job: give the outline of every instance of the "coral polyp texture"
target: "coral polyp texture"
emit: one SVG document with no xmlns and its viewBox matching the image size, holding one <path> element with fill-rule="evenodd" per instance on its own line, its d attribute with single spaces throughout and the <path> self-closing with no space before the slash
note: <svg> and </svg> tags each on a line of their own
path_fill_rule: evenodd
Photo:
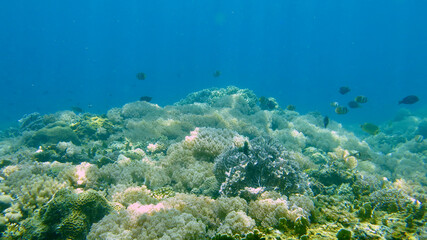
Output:
<svg viewBox="0 0 427 240">
<path fill-rule="evenodd" d="M 358 135 L 345 129 L 343 125 L 331 118 L 325 129 L 324 117 L 319 113 L 298 114 L 295 108 L 280 108 L 280 99 L 269 96 L 257 96 L 252 90 L 231 87 L 207 89 L 192 93 L 175 104 L 163 107 L 149 102 L 141 101 L 129 103 L 120 108 L 113 108 L 103 115 L 63 111 L 52 114 L 29 113 L 19 120 L 20 126 L 0 133 L 0 227 L 3 239 L 256 239 L 427 239 L 426 219 L 427 185 L 426 168 L 427 140 L 427 117 L 401 110 L 394 120 L 380 126 L 381 132 L 375 135 Z"/>
<path fill-rule="evenodd" d="M 307 193 L 309 189 L 306 175 L 301 170 L 298 163 L 291 154 L 289 154 L 281 144 L 272 138 L 258 137 L 241 147 L 235 147 L 222 153 L 215 161 L 214 172 L 217 179 L 221 184 L 220 193 L 229 196 L 237 196 L 243 190 L 249 188 L 267 190 L 274 190 L 286 195 L 294 193 Z"/>
</svg>

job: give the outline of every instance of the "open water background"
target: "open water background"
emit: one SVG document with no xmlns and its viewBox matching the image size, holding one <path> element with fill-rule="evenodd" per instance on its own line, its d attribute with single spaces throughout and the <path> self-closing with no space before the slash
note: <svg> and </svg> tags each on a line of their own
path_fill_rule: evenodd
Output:
<svg viewBox="0 0 427 240">
<path fill-rule="evenodd" d="M 254 90 L 257 96 L 275 97 L 283 108 L 292 103 L 300 113 L 316 111 L 345 124 L 359 124 L 365 122 L 381 123 L 392 119 L 402 107 L 425 114 L 427 99 L 427 54 L 427 2 L 412 0 L 346 1 L 332 0 L 312 1 L 239 1 L 235 0 L 173 1 L 168 0 L 145 1 L 132 0 L 124 1 L 99 0 L 87 1 L 30 1 L 2 1 L 0 5 L 0 128 L 14 125 L 24 114 L 33 112 L 50 113 L 76 106 L 90 112 L 104 113 L 113 107 L 119 107 L 144 95 L 153 96 L 153 102 L 162 106 L 172 104 L 192 92 L 206 88 L 233 85 Z M 369 100 L 362 108 L 351 111 L 346 115 L 338 116 L 328 104 L 334 100 L 343 104 L 360 94 L 367 96 Z M 409 94 L 419 95 L 421 101 L 411 106 L 397 106 L 397 101 Z M 346 85 L 353 90 L 345 96 L 338 94 L 338 87 Z M 148 78 L 142 82 L 134 77 L 138 72 L 145 72 Z M 211 75 L 218 69 L 222 75 L 216 79 Z"/>
</svg>

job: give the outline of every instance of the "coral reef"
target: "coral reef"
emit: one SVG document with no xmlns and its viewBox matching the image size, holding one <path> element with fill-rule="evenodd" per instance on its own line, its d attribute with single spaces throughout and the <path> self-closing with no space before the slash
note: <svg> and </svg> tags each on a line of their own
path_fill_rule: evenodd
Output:
<svg viewBox="0 0 427 240">
<path fill-rule="evenodd" d="M 372 136 L 349 131 L 341 124 L 331 119 L 326 129 L 323 122 L 324 115 L 316 112 L 301 114 L 293 110 L 283 110 L 273 97 L 257 97 L 251 90 L 232 87 L 207 89 L 192 93 L 174 105 L 162 107 L 145 101 L 129 103 L 120 108 L 113 108 L 105 115 L 67 111 L 44 115 L 37 113 L 25 115 L 19 122 L 19 127 L 1 131 L 0 137 L 0 228 L 3 239 L 247 239 L 425 239 L 427 235 L 426 214 L 427 192 L 426 188 L 427 116 L 401 109 L 396 118 L 380 126 L 381 132 Z"/>
</svg>

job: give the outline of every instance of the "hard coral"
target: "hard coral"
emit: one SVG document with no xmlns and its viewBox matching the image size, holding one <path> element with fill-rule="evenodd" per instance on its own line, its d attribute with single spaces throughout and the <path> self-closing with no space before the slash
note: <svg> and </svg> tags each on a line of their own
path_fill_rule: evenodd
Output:
<svg viewBox="0 0 427 240">
<path fill-rule="evenodd" d="M 106 140 L 109 136 L 115 132 L 114 124 L 108 119 L 100 116 L 93 116 L 89 114 L 85 114 L 79 121 L 71 125 L 71 127 L 76 133 L 79 137 L 81 139 L 104 140 Z"/>
<path fill-rule="evenodd" d="M 214 172 L 217 179 L 221 184 L 220 194 L 231 196 L 235 196 L 246 187 L 255 188 L 261 187 L 267 190 L 276 190 L 284 194 L 297 193 L 303 193 L 308 191 L 308 183 L 305 175 L 300 169 L 299 165 L 280 143 L 271 138 L 258 137 L 257 139 L 251 140 L 247 149 L 243 148 L 234 148 L 223 153 L 216 158 Z"/>
<path fill-rule="evenodd" d="M 92 224 L 98 221 L 107 214 L 112 209 L 105 198 L 94 191 L 89 191 L 81 193 L 77 195 L 68 189 L 60 189 L 54 196 L 49 202 L 49 203 L 40 210 L 39 215 L 34 217 L 24 224 L 26 230 L 23 235 L 24 239 L 74 239 L 72 240 L 85 239 L 89 231 Z"/>
<path fill-rule="evenodd" d="M 53 124 L 54 125 L 49 125 L 35 132 L 31 135 L 24 137 L 24 144 L 31 147 L 37 147 L 46 144 L 56 144 L 59 142 L 72 142 L 77 145 L 80 145 L 80 140 L 78 137 L 70 127 Z"/>
</svg>

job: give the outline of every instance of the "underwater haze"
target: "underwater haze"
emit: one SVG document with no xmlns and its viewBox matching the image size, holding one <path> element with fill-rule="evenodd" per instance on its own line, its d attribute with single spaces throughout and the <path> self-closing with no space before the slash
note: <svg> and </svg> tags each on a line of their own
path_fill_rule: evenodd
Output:
<svg viewBox="0 0 427 240">
<path fill-rule="evenodd" d="M 44 114 L 77 107 L 89 112 L 104 113 L 110 109 L 138 99 L 142 96 L 151 96 L 153 102 L 163 106 L 172 104 L 192 92 L 211 87 L 223 87 L 232 85 L 253 90 L 259 96 L 274 97 L 283 108 L 292 103 L 300 113 L 316 111 L 339 122 L 360 124 L 367 121 L 379 124 L 394 117 L 401 107 L 396 103 L 407 95 L 417 95 L 421 100 L 418 104 L 403 106 L 413 111 L 426 110 L 427 88 L 427 31 L 426 2 L 397 0 L 377 1 L 271 1 L 267 3 L 260 1 L 135 1 L 18 1 L 3 2 L 0 11 L 1 30 L 0 39 L 0 122 L 3 127 L 14 125 L 25 114 L 36 112 Z M 362 107 L 343 115 L 336 115 L 329 103 L 336 101 L 344 105 L 358 95 L 368 96 L 369 102 Z M 341 96 L 337 90 L 342 86 L 349 86 L 352 92 Z M 138 72 L 146 73 L 146 80 L 140 81 L 135 77 Z M 220 77 L 212 77 L 215 71 L 221 71 Z"/>
<path fill-rule="evenodd" d="M 415 240 L 427 238 L 427 1 L 405 0 L 350 1 L 328 0 L 216 1 L 66 0 L 33 1 L 13 0 L 0 3 L 0 240 L 160 240 L 339 239 Z"/>
</svg>

